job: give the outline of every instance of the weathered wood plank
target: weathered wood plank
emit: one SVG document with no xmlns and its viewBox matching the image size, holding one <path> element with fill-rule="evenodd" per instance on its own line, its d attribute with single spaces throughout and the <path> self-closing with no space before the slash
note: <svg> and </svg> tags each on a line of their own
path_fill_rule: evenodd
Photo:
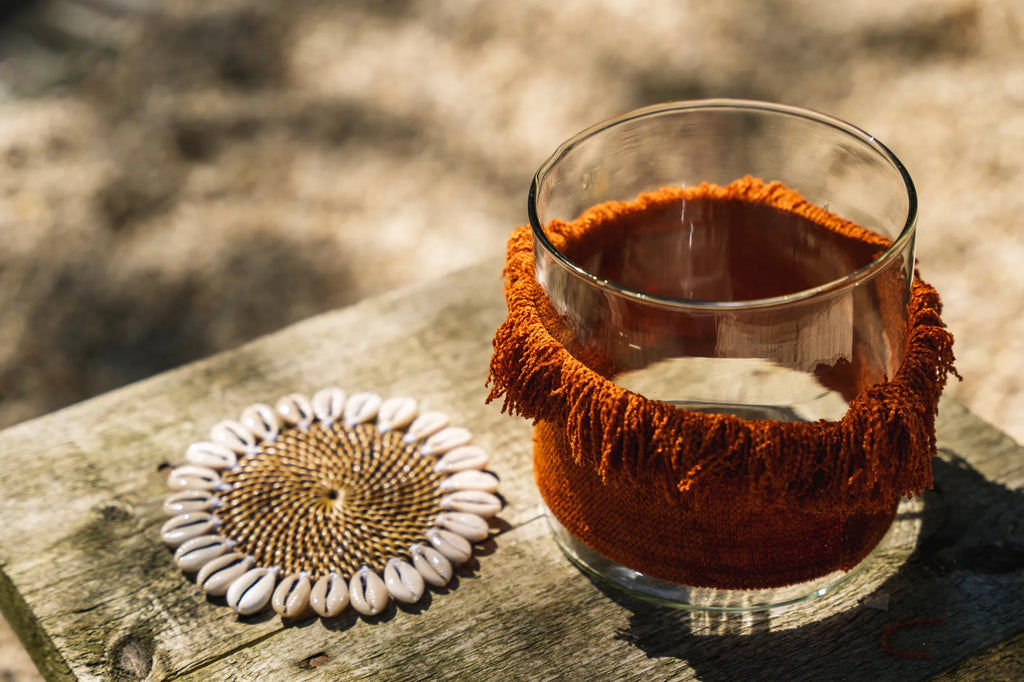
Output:
<svg viewBox="0 0 1024 682">
<path fill-rule="evenodd" d="M 498 263 L 488 263 L 419 288 L 396 292 L 301 323 L 242 348 L 151 379 L 0 433 L 0 449 L 7 472 L 0 511 L 0 602 L 46 676 L 52 679 L 426 679 L 481 678 L 556 679 L 582 670 L 592 679 L 737 679 L 753 675 L 799 679 L 924 678 L 961 665 L 1024 630 L 1024 450 L 953 402 L 943 402 L 939 428 L 942 457 L 936 461 L 937 488 L 900 519 L 900 534 L 874 564 L 833 597 L 770 616 L 725 617 L 675 612 L 637 602 L 590 582 L 564 559 L 548 536 L 530 471 L 530 425 L 482 404 L 491 333 L 503 316 Z M 333 383 L 349 388 L 415 395 L 473 430 L 479 443 L 490 450 L 508 504 L 500 515 L 497 535 L 459 576 L 457 589 L 435 592 L 424 605 L 390 610 L 370 621 L 349 613 L 331 622 L 312 620 L 286 626 L 268 613 L 240 620 L 215 600 L 208 600 L 171 565 L 169 552 L 156 537 L 165 487 L 161 464 L 181 461 L 185 448 L 222 417 L 237 415 L 246 404 Z M 945 618 L 945 623 L 894 633 L 892 646 L 932 653 L 932 659 L 905 659 L 886 652 L 880 638 L 891 625 L 922 618 Z M 993 671 L 1001 659 L 990 656 L 977 664 Z"/>
<path fill-rule="evenodd" d="M 954 682 L 960 680 L 1024 680 L 1024 632 L 1010 639 L 934 678 L 934 682 Z"/>
</svg>

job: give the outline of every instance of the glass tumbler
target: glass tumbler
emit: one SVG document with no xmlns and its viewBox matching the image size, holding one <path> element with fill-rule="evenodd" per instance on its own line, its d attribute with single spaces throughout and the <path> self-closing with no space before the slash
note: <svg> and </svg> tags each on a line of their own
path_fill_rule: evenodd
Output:
<svg viewBox="0 0 1024 682">
<path fill-rule="evenodd" d="M 904 354 L 917 208 L 914 186 L 902 163 L 873 136 L 835 118 L 798 108 L 750 101 L 709 100 L 658 105 L 634 111 L 586 129 L 560 146 L 535 174 L 528 200 L 536 276 L 551 308 L 544 325 L 577 359 L 628 391 L 687 410 L 777 422 L 840 420 L 858 392 L 897 373 Z M 587 248 L 559 249 L 548 228 L 556 221 L 574 221 L 590 208 L 611 201 L 626 202 L 663 187 L 693 187 L 705 182 L 723 186 L 748 176 L 783 184 L 817 207 L 884 238 L 885 248 L 862 250 L 782 211 L 728 207 L 715 202 L 682 201 L 658 215 L 658 230 L 632 224 L 613 239 Z M 783 605 L 824 593 L 852 574 L 848 569 L 750 589 L 677 584 L 617 562 L 570 533 L 548 503 L 550 523 L 564 552 L 588 573 L 644 597 L 687 609 L 754 610 Z M 701 557 L 679 556 L 679 561 L 726 562 L 731 551 L 726 539 L 706 542 Z"/>
</svg>

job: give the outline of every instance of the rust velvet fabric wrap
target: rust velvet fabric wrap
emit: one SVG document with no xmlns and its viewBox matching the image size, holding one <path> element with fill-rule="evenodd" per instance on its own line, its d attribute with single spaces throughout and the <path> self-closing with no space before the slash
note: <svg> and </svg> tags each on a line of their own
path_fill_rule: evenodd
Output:
<svg viewBox="0 0 1024 682">
<path fill-rule="evenodd" d="M 894 377 L 858 388 L 844 417 L 838 421 L 792 422 L 742 419 L 734 416 L 689 411 L 627 391 L 610 381 L 616 368 L 601 365 L 599 357 L 582 362 L 550 333 L 553 310 L 535 277 L 533 237 L 529 226 L 517 227 L 509 241 L 504 273 L 508 316 L 494 336 L 487 401 L 503 400 L 503 410 L 534 421 L 534 471 L 539 490 L 552 513 L 573 536 L 612 560 L 648 575 L 686 585 L 727 589 L 757 589 L 797 583 L 854 567 L 875 547 L 892 523 L 900 497 L 917 495 L 932 485 L 931 458 L 936 454 L 935 419 L 939 398 L 953 365 L 952 336 L 942 325 L 938 293 L 916 275 L 911 287 L 904 357 Z M 829 229 L 885 250 L 887 239 L 836 218 L 780 185 L 747 178 L 728 185 L 664 189 L 631 202 L 597 206 L 576 221 L 548 226 L 547 231 L 564 240 L 597 238 L 625 212 L 638 212 L 664 198 L 692 197 L 763 202 L 795 212 Z"/>
</svg>

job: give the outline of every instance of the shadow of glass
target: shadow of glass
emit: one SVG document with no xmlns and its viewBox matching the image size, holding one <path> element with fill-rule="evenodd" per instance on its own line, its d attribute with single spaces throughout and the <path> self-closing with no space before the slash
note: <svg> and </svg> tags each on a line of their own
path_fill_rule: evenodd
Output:
<svg viewBox="0 0 1024 682">
<path fill-rule="evenodd" d="M 1024 493 L 989 481 L 954 452 L 945 449 L 934 461 L 935 488 L 924 493 L 917 543 L 909 557 L 870 594 L 863 594 L 848 608 L 830 596 L 782 611 L 739 614 L 676 611 L 631 598 L 616 589 L 597 585 L 612 599 L 631 612 L 628 626 L 616 633 L 616 637 L 643 651 L 650 658 L 675 658 L 686 662 L 701 680 L 709 682 L 750 678 L 800 680 L 922 679 L 942 671 L 1024 629 Z M 825 607 L 824 615 L 810 624 L 786 628 L 786 615 Z M 892 632 L 891 652 L 882 644 L 886 629 L 924 619 L 945 619 L 940 623 Z M 922 653 L 924 657 L 905 657 L 899 651 Z"/>
</svg>

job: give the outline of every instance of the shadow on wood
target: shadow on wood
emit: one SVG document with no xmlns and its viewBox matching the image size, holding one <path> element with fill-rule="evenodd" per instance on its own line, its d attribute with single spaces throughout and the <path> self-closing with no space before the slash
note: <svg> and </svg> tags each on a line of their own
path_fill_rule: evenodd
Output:
<svg viewBox="0 0 1024 682">
<path fill-rule="evenodd" d="M 935 488 L 925 493 L 920 536 L 912 556 L 873 594 L 887 597 L 886 609 L 869 606 L 862 597 L 858 606 L 798 628 L 773 632 L 768 614 L 723 615 L 671 611 L 632 599 L 617 590 L 598 585 L 610 597 L 631 612 L 628 627 L 618 632 L 616 637 L 643 651 L 650 658 L 671 657 L 684 661 L 705 681 L 742 679 L 752 674 L 751 661 L 757 661 L 761 671 L 785 672 L 786 679 L 863 679 L 878 678 L 921 679 L 935 674 L 1004 638 L 996 633 L 1024 629 L 1024 494 L 989 481 L 956 453 L 946 449 L 934 461 Z M 893 634 L 891 645 L 895 650 L 924 653 L 928 658 L 910 658 L 887 652 L 881 640 L 888 627 L 924 619 L 946 620 Z M 851 659 L 859 662 L 856 670 L 850 667 Z M 866 632 L 877 634 L 865 639 Z"/>
</svg>

